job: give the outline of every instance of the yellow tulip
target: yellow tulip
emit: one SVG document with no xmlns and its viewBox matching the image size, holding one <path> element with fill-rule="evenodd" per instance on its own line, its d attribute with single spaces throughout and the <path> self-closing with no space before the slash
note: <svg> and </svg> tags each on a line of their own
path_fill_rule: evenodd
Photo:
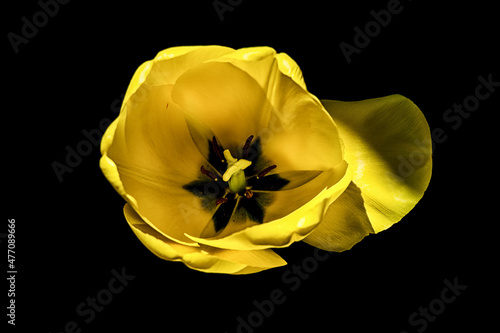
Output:
<svg viewBox="0 0 500 333">
<path fill-rule="evenodd" d="M 105 132 L 102 141 L 100 166 L 105 176 L 125 201 L 124 215 L 132 230 L 148 249 L 162 259 L 181 262 L 193 269 L 206 272 L 237 274 L 248 274 L 287 264 L 271 249 L 286 247 L 300 240 L 324 250 L 341 251 L 349 249 L 367 235 L 387 229 L 409 212 L 421 198 L 429 183 L 431 172 L 431 139 L 428 124 L 417 106 L 403 96 L 397 95 L 355 102 L 321 101 L 307 90 L 300 68 L 293 59 L 268 47 L 234 49 L 218 46 L 169 47 L 138 68 L 129 85 L 119 115 Z"/>
</svg>

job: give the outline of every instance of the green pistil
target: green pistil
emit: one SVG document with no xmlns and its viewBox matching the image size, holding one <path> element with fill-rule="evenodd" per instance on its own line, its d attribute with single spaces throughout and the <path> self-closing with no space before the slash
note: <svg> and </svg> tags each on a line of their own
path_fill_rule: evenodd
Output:
<svg viewBox="0 0 500 333">
<path fill-rule="evenodd" d="M 228 164 L 228 167 L 226 171 L 223 175 L 223 181 L 228 182 L 229 189 L 234 193 L 244 193 L 246 189 L 246 178 L 245 174 L 243 170 L 250 166 L 252 162 L 245 159 L 235 159 L 227 148 L 224 152 L 224 156 Z"/>
</svg>

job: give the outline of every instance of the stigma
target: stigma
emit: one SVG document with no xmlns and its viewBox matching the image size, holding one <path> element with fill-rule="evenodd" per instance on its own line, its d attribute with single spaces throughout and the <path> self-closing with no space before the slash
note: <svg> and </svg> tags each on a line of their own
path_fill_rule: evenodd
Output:
<svg viewBox="0 0 500 333">
<path fill-rule="evenodd" d="M 223 153 L 226 160 L 228 164 L 228 167 L 222 178 L 224 182 L 228 182 L 229 188 L 231 192 L 236 193 L 240 193 L 246 191 L 246 178 L 245 174 L 243 170 L 250 166 L 252 162 L 245 159 L 237 159 L 232 156 L 230 151 L 227 148 Z"/>
</svg>

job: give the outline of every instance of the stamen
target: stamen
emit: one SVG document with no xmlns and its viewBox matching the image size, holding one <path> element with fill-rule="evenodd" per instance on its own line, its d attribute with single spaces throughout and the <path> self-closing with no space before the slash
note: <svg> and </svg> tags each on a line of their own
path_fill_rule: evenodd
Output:
<svg viewBox="0 0 500 333">
<path fill-rule="evenodd" d="M 212 146 L 214 151 L 216 154 L 221 160 L 221 162 L 225 162 L 223 153 L 222 149 L 219 145 L 215 136 L 213 136 L 212 142 Z"/>
<path fill-rule="evenodd" d="M 253 140 L 254 136 L 252 135 L 248 137 L 244 145 L 242 155 L 243 153 L 243 157 L 245 160 L 248 154 L 248 150 L 252 140 Z"/>
<path fill-rule="evenodd" d="M 211 178 L 212 180 L 217 181 L 218 179 L 216 175 L 210 171 L 205 169 L 203 165 L 201 167 L 201 172 L 205 175 Z"/>
<path fill-rule="evenodd" d="M 258 174 L 256 178 L 258 179 L 265 176 L 266 174 L 277 167 L 276 165 L 271 165 L 273 166 L 270 166 L 266 168 Z"/>
<path fill-rule="evenodd" d="M 221 204 L 225 203 L 229 201 L 229 199 L 223 197 L 221 198 L 216 199 L 216 206 L 220 205 Z"/>
<path fill-rule="evenodd" d="M 253 192 L 249 189 L 247 189 L 244 194 L 247 199 L 249 199 L 253 197 Z"/>
</svg>

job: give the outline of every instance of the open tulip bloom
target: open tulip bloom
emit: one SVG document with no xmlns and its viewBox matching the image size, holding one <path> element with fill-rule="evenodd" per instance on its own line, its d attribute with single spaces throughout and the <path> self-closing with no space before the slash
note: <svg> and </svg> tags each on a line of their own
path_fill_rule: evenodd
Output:
<svg viewBox="0 0 500 333">
<path fill-rule="evenodd" d="M 105 176 L 126 202 L 124 209 L 125 218 L 135 234 L 148 249 L 162 259 L 182 262 L 190 268 L 205 272 L 236 274 L 248 274 L 287 264 L 273 249 L 287 247 L 298 240 L 323 250 L 340 252 L 349 249 L 369 234 L 383 231 L 397 222 L 413 208 L 423 195 L 430 181 L 432 162 L 430 129 L 425 118 L 417 106 L 400 94 L 354 102 L 320 100 L 307 90 L 300 68 L 293 59 L 268 47 L 234 49 L 218 46 L 192 46 L 168 48 L 137 69 L 126 92 L 120 113 L 106 131 L 102 140 L 100 166 Z"/>
</svg>

